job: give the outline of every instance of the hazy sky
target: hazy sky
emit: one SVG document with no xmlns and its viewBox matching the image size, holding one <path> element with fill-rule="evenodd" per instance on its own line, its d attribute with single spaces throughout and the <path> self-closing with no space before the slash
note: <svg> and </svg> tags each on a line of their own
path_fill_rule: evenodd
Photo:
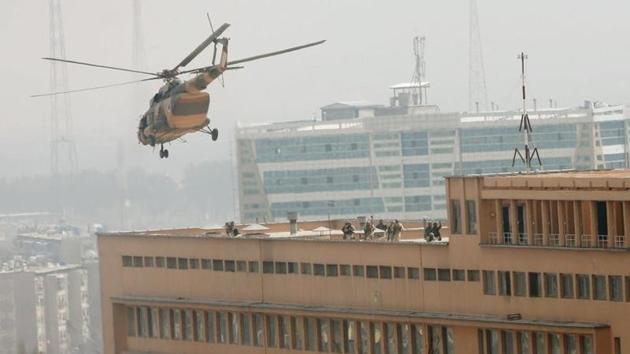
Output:
<svg viewBox="0 0 630 354">
<path fill-rule="evenodd" d="M 427 77 L 432 83 L 428 98 L 444 111 L 467 110 L 468 101 L 468 1 L 264 0 L 184 1 L 144 0 L 141 22 L 145 52 L 144 68 L 153 71 L 172 67 L 209 34 L 205 13 L 209 10 L 216 26 L 228 21 L 232 26 L 226 34 L 231 38 L 230 55 L 232 59 L 326 38 L 324 46 L 247 64 L 246 69 L 225 74 L 226 88 L 216 84 L 210 87 L 211 100 L 210 118 L 221 131 L 220 141 L 212 143 L 207 136 L 188 136 L 186 144 L 175 143 L 170 146 L 171 158 L 162 161 L 150 148 L 137 145 L 135 136 L 138 117 L 147 109 L 149 96 L 160 86 L 156 81 L 139 86 L 74 94 L 71 99 L 80 168 L 112 169 L 116 166 L 116 147 L 119 142 L 124 146 L 126 165 L 143 167 L 178 177 L 186 164 L 199 160 L 225 160 L 230 158 L 233 127 L 237 124 L 307 119 L 319 114 L 319 107 L 340 100 L 364 100 L 386 104 L 389 94 L 388 85 L 409 80 L 413 70 L 412 37 L 418 34 L 426 36 L 426 57 Z M 586 99 L 602 100 L 610 103 L 630 103 L 630 5 L 627 1 L 545 0 L 514 1 L 496 0 L 479 0 L 479 15 L 489 98 L 503 108 L 519 106 L 519 70 L 516 55 L 522 50 L 529 54 L 529 93 L 544 103 L 552 96 L 562 106 L 578 106 Z M 49 65 L 38 58 L 48 55 L 48 1 L 1 0 L 0 5 L 0 41 L 3 47 L 0 57 L 4 81 L 0 88 L 3 117 L 0 121 L 0 177 L 49 173 L 49 100 L 28 98 L 30 94 L 48 92 Z M 132 2 L 128 0 L 91 1 L 65 0 L 63 5 L 67 58 L 118 66 L 132 67 Z M 68 65 L 70 88 L 76 88 L 126 81 L 143 76 Z M 209 64 L 211 52 L 199 56 L 190 66 Z"/>
</svg>

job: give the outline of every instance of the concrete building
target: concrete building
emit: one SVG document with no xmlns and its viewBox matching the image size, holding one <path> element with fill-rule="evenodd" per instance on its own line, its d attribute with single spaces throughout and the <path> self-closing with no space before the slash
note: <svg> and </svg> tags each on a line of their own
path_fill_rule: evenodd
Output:
<svg viewBox="0 0 630 354">
<path fill-rule="evenodd" d="M 498 111 L 471 113 L 441 112 L 437 106 L 413 104 L 408 98 L 397 97 L 406 94 L 395 85 L 391 105 L 386 107 L 362 102 L 338 102 L 322 108 L 322 120 L 309 120 L 238 127 L 235 133 L 240 217 L 242 222 L 284 221 L 288 212 L 298 212 L 302 219 L 340 218 L 361 215 L 389 218 L 446 217 L 444 176 L 506 172 L 513 171 L 511 157 L 515 147 L 519 146 L 523 136 L 518 130 L 521 111 Z M 629 167 L 628 158 L 630 139 L 630 108 L 622 106 L 612 106 L 587 101 L 581 108 L 545 108 L 536 104 L 529 114 L 535 133 L 533 139 L 541 152 L 544 169 L 584 169 Z"/>
<path fill-rule="evenodd" d="M 470 354 L 617 354 L 630 352 L 630 182 L 630 171 L 616 171 L 515 174 L 447 178 L 445 198 L 451 236 L 438 243 L 421 241 L 422 229 L 407 222 L 400 242 L 338 240 L 338 233 L 326 234 L 324 227 L 339 229 L 342 225 L 334 221 L 300 221 L 298 225 L 278 224 L 254 225 L 240 237 L 226 237 L 222 230 L 191 229 L 102 234 L 98 235 L 105 353 L 255 353 L 322 352 L 368 354 Z"/>
<path fill-rule="evenodd" d="M 36 306 L 34 274 L 30 272 L 25 272 L 17 270 L 5 270 L 0 272 L 0 354 L 29 354 L 37 352 L 37 329 Z"/>
</svg>

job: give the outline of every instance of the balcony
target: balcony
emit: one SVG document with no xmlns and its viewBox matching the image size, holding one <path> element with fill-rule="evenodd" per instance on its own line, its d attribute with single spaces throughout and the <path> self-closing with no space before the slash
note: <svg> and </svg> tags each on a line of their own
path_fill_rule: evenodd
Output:
<svg viewBox="0 0 630 354">
<path fill-rule="evenodd" d="M 481 241 L 481 245 L 499 245 L 509 247 L 530 247 L 534 248 L 539 247 L 551 248 L 594 249 L 617 249 L 630 250 L 630 246 L 627 246 L 625 236 L 621 235 L 615 236 L 610 243 L 608 235 L 597 235 L 595 236 L 587 234 L 578 235 L 572 234 L 565 234 L 563 238 L 562 235 L 554 233 L 548 235 L 546 239 L 542 233 L 534 233 L 532 242 L 530 244 L 528 234 L 520 232 L 514 240 L 512 233 L 507 232 L 502 234 L 502 238 L 500 241 L 496 232 L 489 232 L 486 239 Z"/>
</svg>

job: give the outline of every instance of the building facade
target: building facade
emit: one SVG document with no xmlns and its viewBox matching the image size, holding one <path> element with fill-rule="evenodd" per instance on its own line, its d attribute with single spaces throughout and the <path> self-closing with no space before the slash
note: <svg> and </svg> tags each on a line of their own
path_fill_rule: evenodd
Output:
<svg viewBox="0 0 630 354">
<path fill-rule="evenodd" d="M 268 224 L 265 233 L 234 238 L 220 235 L 221 231 L 196 229 L 100 234 L 99 241 L 105 353 L 259 353 L 318 352 L 368 354 L 473 354 L 618 354 L 630 351 L 630 224 L 630 171 L 600 171 L 464 177 L 449 177 L 445 186 L 450 234 L 447 242 L 426 242 L 420 239 L 423 230 L 407 227 L 400 242 L 334 240 L 323 237 L 287 237 L 288 224 Z M 313 230 L 330 224 L 326 221 L 299 223 L 301 230 Z"/>
<path fill-rule="evenodd" d="M 360 215 L 373 215 L 386 218 L 401 217 L 410 219 L 425 216 L 443 219 L 446 215 L 444 176 L 454 175 L 492 173 L 513 171 L 511 158 L 515 147 L 522 148 L 523 136 L 518 130 L 521 113 L 516 111 L 501 111 L 474 113 L 441 113 L 437 106 L 401 106 L 383 107 L 360 102 L 335 103 L 322 108 L 323 120 L 291 122 L 236 128 L 236 145 L 240 216 L 242 222 L 284 221 L 288 212 L 298 212 L 301 218 L 310 219 L 353 217 Z M 630 110 L 623 106 L 611 106 L 586 102 L 582 108 L 561 109 L 557 108 L 535 109 L 529 114 L 534 130 L 533 140 L 540 150 L 544 170 L 565 169 L 627 168 L 630 132 Z"/>
</svg>

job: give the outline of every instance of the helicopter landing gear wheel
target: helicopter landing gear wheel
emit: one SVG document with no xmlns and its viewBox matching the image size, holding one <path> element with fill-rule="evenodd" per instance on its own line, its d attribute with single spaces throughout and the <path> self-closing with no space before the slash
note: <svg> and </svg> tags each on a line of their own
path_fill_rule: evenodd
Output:
<svg viewBox="0 0 630 354">
<path fill-rule="evenodd" d="M 160 148 L 159 154 L 160 158 L 167 158 L 169 157 L 169 153 L 167 149 L 164 149 L 163 145 L 161 145 L 161 150 Z"/>
<path fill-rule="evenodd" d="M 217 130 L 216 128 L 211 130 L 211 135 L 210 133 L 212 140 L 212 141 L 216 141 L 218 138 L 219 133 L 218 128 Z"/>
</svg>

